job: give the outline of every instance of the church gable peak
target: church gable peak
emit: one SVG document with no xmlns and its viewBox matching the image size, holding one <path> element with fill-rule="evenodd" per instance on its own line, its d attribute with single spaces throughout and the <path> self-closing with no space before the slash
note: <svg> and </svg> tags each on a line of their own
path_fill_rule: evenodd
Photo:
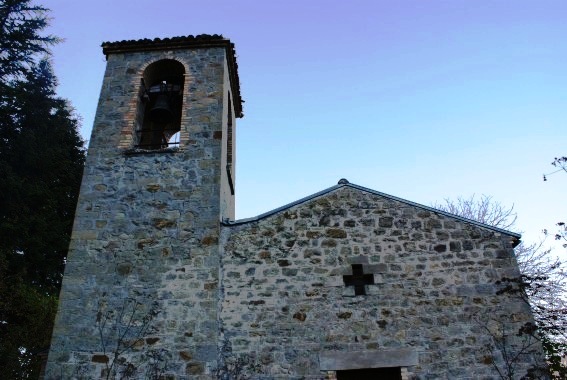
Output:
<svg viewBox="0 0 567 380">
<path fill-rule="evenodd" d="M 452 214 L 448 212 L 414 202 L 355 184 L 350 182 L 347 179 L 343 178 L 338 181 L 337 185 L 328 188 L 280 207 L 259 215 L 255 217 L 238 220 L 231 222 L 226 221 L 224 225 L 239 225 L 258 221 L 288 211 L 297 206 L 300 206 L 316 199 L 326 197 L 335 192 L 343 190 L 348 190 L 365 194 L 377 196 L 386 200 L 398 202 L 402 205 L 420 209 L 422 213 L 430 213 L 439 215 L 453 220 L 456 222 L 466 223 L 478 227 L 509 236 L 512 238 L 514 246 L 519 243 L 521 235 L 516 233 L 492 226 L 473 220 Z"/>
</svg>

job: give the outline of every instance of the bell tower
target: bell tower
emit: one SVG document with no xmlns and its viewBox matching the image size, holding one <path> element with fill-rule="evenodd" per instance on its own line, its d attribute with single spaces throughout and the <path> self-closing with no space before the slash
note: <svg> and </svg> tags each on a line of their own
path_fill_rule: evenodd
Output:
<svg viewBox="0 0 567 380">
<path fill-rule="evenodd" d="M 235 170 L 235 119 L 243 116 L 234 45 L 222 36 L 201 35 L 166 39 L 125 41 L 102 44 L 107 63 L 87 158 L 46 372 L 46 379 L 117 376 L 127 375 L 137 378 L 159 373 L 176 377 L 206 376 L 216 365 L 217 339 L 219 332 L 217 305 L 219 286 L 219 234 L 221 221 L 234 218 Z"/>
</svg>

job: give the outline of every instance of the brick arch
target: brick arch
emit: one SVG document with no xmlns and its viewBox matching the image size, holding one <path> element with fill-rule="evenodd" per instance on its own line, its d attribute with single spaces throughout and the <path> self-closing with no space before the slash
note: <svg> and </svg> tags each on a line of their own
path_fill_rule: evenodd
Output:
<svg viewBox="0 0 567 380">
<path fill-rule="evenodd" d="M 189 71 L 189 65 L 183 58 L 173 55 L 167 54 L 163 54 L 157 57 L 151 57 L 151 59 L 142 64 L 136 73 L 137 76 L 142 77 L 147 67 L 157 62 L 164 60 L 171 60 L 176 61 L 182 65 L 183 65 L 186 75 Z"/>
<path fill-rule="evenodd" d="M 172 60 L 181 64 L 184 70 L 183 77 L 183 98 L 185 102 L 189 95 L 188 91 L 190 82 L 190 75 L 188 75 L 190 66 L 186 60 L 173 54 L 164 53 L 157 56 L 151 57 L 136 69 L 129 82 L 129 86 L 132 90 L 132 96 L 128 104 L 127 110 L 124 114 L 125 120 L 121 129 L 121 136 L 119 146 L 122 149 L 129 149 L 133 147 L 134 138 L 136 131 L 136 121 L 141 85 L 141 81 L 147 68 L 154 63 L 164 60 Z M 180 147 L 182 147 L 182 142 L 188 139 L 187 117 L 183 111 L 181 117 L 180 140 Z"/>
</svg>

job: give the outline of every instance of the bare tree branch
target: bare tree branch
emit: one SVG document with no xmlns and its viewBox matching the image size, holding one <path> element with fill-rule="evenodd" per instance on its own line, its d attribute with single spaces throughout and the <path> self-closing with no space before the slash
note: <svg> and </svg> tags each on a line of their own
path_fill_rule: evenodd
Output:
<svg viewBox="0 0 567 380">
<path fill-rule="evenodd" d="M 537 328 L 537 332 L 533 334 L 543 346 L 550 368 L 560 375 L 552 378 L 560 378 L 566 371 L 560 360 L 567 352 L 567 301 L 565 297 L 567 285 L 567 272 L 563 269 L 561 261 L 557 257 L 553 256 L 550 249 L 545 249 L 542 241 L 538 243 L 520 243 L 515 249 L 516 257 L 521 274 L 518 278 L 503 278 L 497 282 L 504 286 L 500 292 L 515 295 L 531 306 Z M 491 197 L 484 195 L 478 198 L 474 195 L 468 198 L 459 198 L 455 201 L 448 199 L 432 206 L 442 210 L 463 217 L 503 229 L 514 230 L 517 217 L 513 206 L 507 207 L 495 201 Z M 559 223 L 560 230 L 555 236 L 556 240 L 567 239 L 567 230 L 564 223 Z M 515 360 L 509 357 L 507 347 L 496 347 L 501 353 L 505 362 L 511 365 Z M 566 171 L 567 158 L 557 159 L 554 165 Z M 513 372 L 513 368 L 508 368 L 506 373 L 500 373 L 501 378 L 508 378 L 509 374 Z"/>
<path fill-rule="evenodd" d="M 518 216 L 514 210 L 514 205 L 507 207 L 498 202 L 494 201 L 491 196 L 483 195 L 478 197 L 474 194 L 468 198 L 464 198 L 460 197 L 456 200 L 452 200 L 447 198 L 441 203 L 432 204 L 434 208 L 476 221 L 498 228 L 509 230 L 514 228 Z"/>
</svg>

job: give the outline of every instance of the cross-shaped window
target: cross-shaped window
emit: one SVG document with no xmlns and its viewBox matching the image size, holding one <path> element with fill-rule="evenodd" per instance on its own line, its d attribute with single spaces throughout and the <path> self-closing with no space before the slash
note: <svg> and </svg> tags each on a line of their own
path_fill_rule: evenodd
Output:
<svg viewBox="0 0 567 380">
<path fill-rule="evenodd" d="M 343 275 L 343 280 L 346 286 L 354 286 L 355 291 L 355 295 L 366 295 L 365 286 L 367 285 L 374 284 L 374 274 L 364 274 L 362 264 L 352 264 L 352 275 Z"/>
</svg>

